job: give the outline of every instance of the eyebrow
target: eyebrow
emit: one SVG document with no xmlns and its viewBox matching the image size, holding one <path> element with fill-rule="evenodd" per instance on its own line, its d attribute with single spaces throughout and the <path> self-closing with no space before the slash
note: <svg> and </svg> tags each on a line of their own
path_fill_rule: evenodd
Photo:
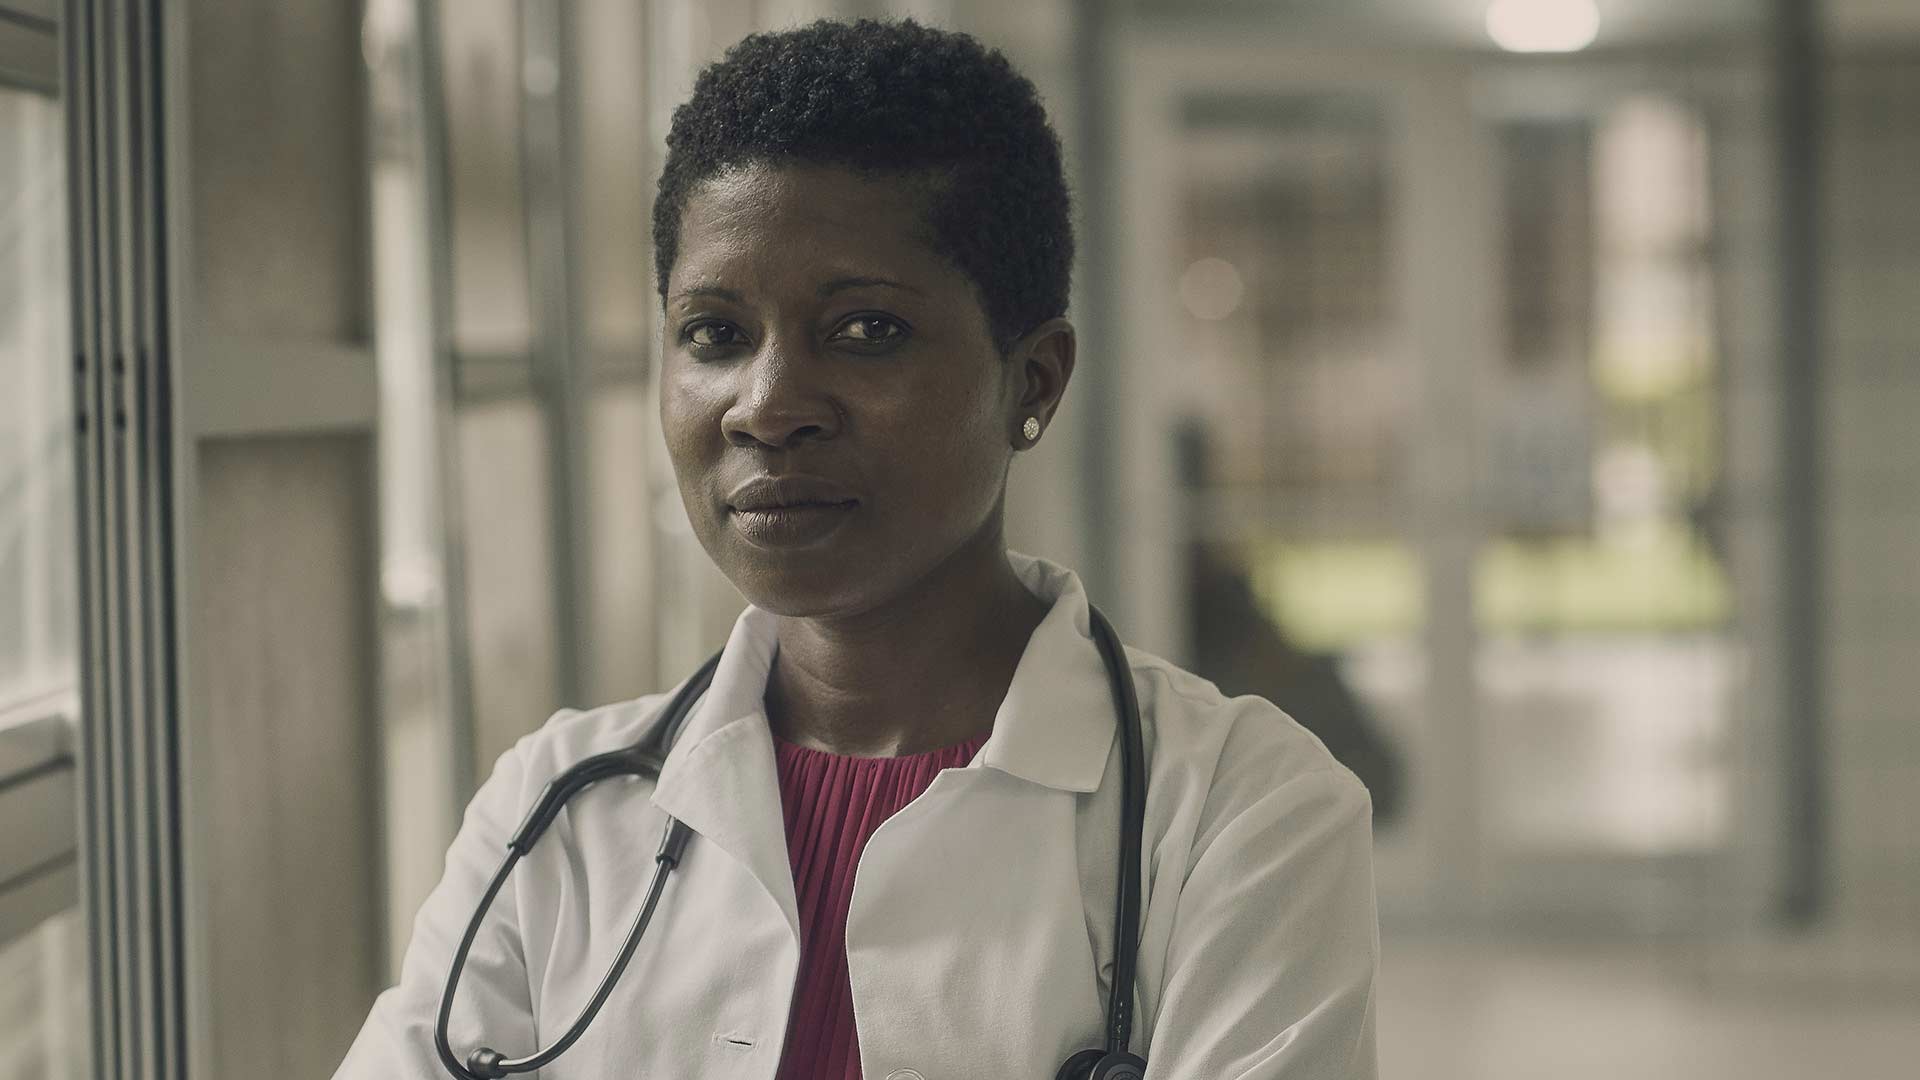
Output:
<svg viewBox="0 0 1920 1080">
<path fill-rule="evenodd" d="M 720 286 L 710 285 L 697 285 L 676 293 L 672 299 L 677 301 L 698 297 L 712 297 L 736 303 L 744 303 L 744 296 L 736 290 Z"/>
<path fill-rule="evenodd" d="M 819 297 L 824 298 L 838 292 L 865 287 L 882 287 L 896 289 L 924 296 L 921 290 L 905 283 L 886 278 L 867 276 L 846 276 L 823 283 L 816 291 Z M 717 285 L 695 285 L 673 295 L 673 301 L 681 301 L 693 298 L 708 297 L 720 299 L 735 303 L 745 303 L 744 295 L 737 290 Z"/>
<path fill-rule="evenodd" d="M 865 276 L 848 276 L 834 279 L 822 284 L 817 291 L 817 295 L 823 298 L 840 291 L 864 287 L 883 287 L 896 289 L 924 296 L 921 290 L 901 282 L 885 278 Z"/>
</svg>

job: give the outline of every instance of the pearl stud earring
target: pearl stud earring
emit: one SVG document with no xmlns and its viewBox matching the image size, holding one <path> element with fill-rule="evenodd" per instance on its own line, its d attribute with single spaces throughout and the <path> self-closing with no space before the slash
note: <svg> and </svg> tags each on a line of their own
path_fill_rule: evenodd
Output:
<svg viewBox="0 0 1920 1080">
<path fill-rule="evenodd" d="M 1022 430 L 1024 437 L 1030 442 L 1038 440 L 1042 430 L 1040 422 L 1037 417 L 1030 416 L 1025 420 Z"/>
</svg>

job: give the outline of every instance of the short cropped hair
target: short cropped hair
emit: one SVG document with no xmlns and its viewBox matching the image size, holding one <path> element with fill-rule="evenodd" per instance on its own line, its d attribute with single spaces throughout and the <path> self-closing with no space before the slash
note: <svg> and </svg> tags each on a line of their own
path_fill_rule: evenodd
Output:
<svg viewBox="0 0 1920 1080">
<path fill-rule="evenodd" d="M 1031 82 L 1014 70 L 1004 56 L 968 35 L 901 21 L 862 20 L 850 23 L 823 20 L 803 27 L 748 36 L 699 74 L 690 98 L 675 110 L 653 213 L 656 273 L 662 299 L 677 256 L 681 218 L 691 194 L 700 184 L 734 168 L 760 164 L 828 165 L 927 184 L 930 239 L 975 285 L 997 346 L 1003 351 L 1023 334 L 1067 309 L 1073 252 L 1070 196 L 1064 179 L 1060 145 Z"/>
</svg>

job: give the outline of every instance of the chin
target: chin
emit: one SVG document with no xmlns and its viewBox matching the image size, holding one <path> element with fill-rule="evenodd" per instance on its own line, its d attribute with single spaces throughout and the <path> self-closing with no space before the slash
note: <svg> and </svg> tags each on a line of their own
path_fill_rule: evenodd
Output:
<svg viewBox="0 0 1920 1080">
<path fill-rule="evenodd" d="M 756 607 L 782 617 L 797 618 L 822 618 L 853 615 L 878 607 L 885 590 L 877 589 L 873 578 L 856 570 L 812 570 L 798 571 L 762 564 L 729 578 L 746 599 Z"/>
<path fill-rule="evenodd" d="M 853 527 L 836 530 L 814 542 L 789 545 L 755 543 L 725 519 L 708 519 L 698 535 L 711 561 L 751 605 L 773 614 L 791 618 L 829 618 L 857 616 L 880 609 L 911 593 L 986 534 L 978 532 L 960 537 L 941 537 L 926 529 L 909 533 L 860 527 L 866 523 L 849 522 Z"/>
<path fill-rule="evenodd" d="M 889 592 L 880 569 L 882 561 L 850 550 L 764 550 L 734 538 L 727 551 L 708 550 L 716 565 L 749 603 L 772 614 L 794 618 L 815 618 L 856 614 L 877 606 Z"/>
</svg>

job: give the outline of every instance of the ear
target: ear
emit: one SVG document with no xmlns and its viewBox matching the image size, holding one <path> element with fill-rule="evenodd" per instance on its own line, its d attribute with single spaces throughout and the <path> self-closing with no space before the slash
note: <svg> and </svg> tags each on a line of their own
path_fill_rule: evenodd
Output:
<svg viewBox="0 0 1920 1080">
<path fill-rule="evenodd" d="M 1015 448 L 1026 449 L 1038 440 L 1026 438 L 1021 429 L 1029 417 L 1038 418 L 1042 431 L 1051 424 L 1073 372 L 1076 360 L 1077 338 L 1073 324 L 1062 316 L 1045 321 L 1018 340 L 1007 355 L 1007 362 L 1014 365 L 1011 381 L 1015 391 L 1012 414 L 1008 419 L 1008 428 Z"/>
</svg>

